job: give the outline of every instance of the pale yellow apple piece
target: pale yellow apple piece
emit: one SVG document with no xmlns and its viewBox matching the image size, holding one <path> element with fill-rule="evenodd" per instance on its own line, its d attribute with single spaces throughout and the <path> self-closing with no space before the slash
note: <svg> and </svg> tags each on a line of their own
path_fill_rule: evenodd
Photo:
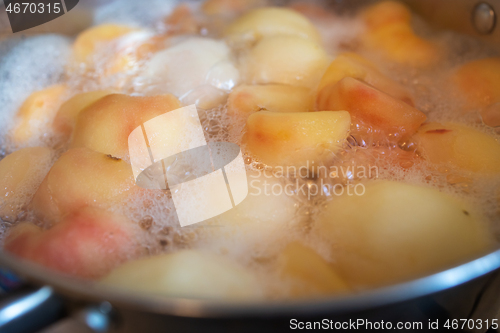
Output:
<svg viewBox="0 0 500 333">
<path fill-rule="evenodd" d="M 361 18 L 365 21 L 366 25 L 369 30 L 373 30 L 389 25 L 397 23 L 410 24 L 411 20 L 411 12 L 409 8 L 404 4 L 400 2 L 396 1 L 381 1 L 376 4 L 369 7 L 361 13 Z"/>
<path fill-rule="evenodd" d="M 234 89 L 229 96 L 227 105 L 229 115 L 242 116 L 246 117 L 255 112 L 260 111 L 285 112 L 303 112 L 312 111 L 312 99 L 310 90 L 305 88 L 282 85 L 243 85 Z"/>
<path fill-rule="evenodd" d="M 247 82 L 254 84 L 281 84 L 304 87 L 311 89 L 317 85 L 328 65 L 329 59 L 323 48 L 318 44 L 311 40 L 293 36 L 278 36 L 264 38 L 256 44 L 245 58 L 244 62 L 247 78 Z"/>
<path fill-rule="evenodd" d="M 320 213 L 316 220 L 315 232 L 332 242 L 333 266 L 348 282 L 358 286 L 377 286 L 415 278 L 457 265 L 472 259 L 492 249 L 493 243 L 492 238 L 482 217 L 470 206 L 458 199 L 435 189 L 422 186 L 388 181 L 376 181 L 365 185 L 365 191 L 357 190 L 361 195 L 343 195 L 332 199 Z"/>
<path fill-rule="evenodd" d="M 103 25 L 94 26 L 80 33 L 77 37 L 73 45 L 73 52 L 76 62 L 86 62 L 91 61 L 91 57 L 96 51 L 100 44 L 108 42 L 123 36 L 135 30 L 137 30 L 127 26 L 112 24 L 101 24 Z"/>
<path fill-rule="evenodd" d="M 468 105 L 465 107 L 472 108 L 486 108 L 492 104 L 500 102 L 500 57 L 493 57 L 491 58 L 486 58 L 469 62 L 458 68 L 452 75 L 452 82 L 454 82 L 459 89 L 461 94 L 465 95 Z"/>
<path fill-rule="evenodd" d="M 329 296 L 333 294 L 342 294 L 350 292 L 350 288 L 342 278 L 338 275 L 333 266 L 312 249 L 296 241 L 288 244 L 278 257 L 278 264 L 280 267 L 283 278 L 290 279 L 292 283 L 291 292 L 293 296 L 301 297 L 322 296 Z"/>
<path fill-rule="evenodd" d="M 17 113 L 12 135 L 15 142 L 20 144 L 25 143 L 32 138 L 43 133 L 48 122 L 52 121 L 62 100 L 63 97 L 67 90 L 66 86 L 62 85 L 55 85 L 48 88 L 32 93 L 24 102 Z"/>
<path fill-rule="evenodd" d="M 277 166 L 311 166 L 315 163 L 325 162 L 341 149 L 344 142 L 349 134 L 351 121 L 349 113 L 344 111 L 299 112 L 291 113 L 281 113 L 262 111 L 252 114 L 247 121 L 247 132 L 244 141 L 249 152 L 266 164 Z"/>
<path fill-rule="evenodd" d="M 229 26 L 226 31 L 226 35 L 231 39 L 237 41 L 257 41 L 264 37 L 277 36 L 292 36 L 309 39 L 317 43 L 321 43 L 321 38 L 318 32 L 314 26 L 306 17 L 291 9 L 285 8 L 267 7 L 253 10 L 247 13 L 238 19 Z"/>
<path fill-rule="evenodd" d="M 262 295 L 260 288 L 252 274 L 245 269 L 225 258 L 215 255 L 192 250 L 186 250 L 175 253 L 160 255 L 129 262 L 117 268 L 102 280 L 102 284 L 125 289 L 131 292 L 187 298 L 216 299 L 259 299 Z"/>
<path fill-rule="evenodd" d="M 500 173 L 500 144 L 496 138 L 480 131 L 461 124 L 453 123 L 430 123 L 422 126 L 414 136 L 414 140 L 417 144 L 417 149 L 425 159 L 434 164 L 441 164 L 455 167 L 462 170 L 487 174 Z"/>
<path fill-rule="evenodd" d="M 94 91 L 78 94 L 74 96 L 67 101 L 62 104 L 54 120 L 53 125 L 56 131 L 57 131 L 65 136 L 69 136 L 74 128 L 78 114 L 84 109 L 95 102 L 103 97 L 113 93 L 112 91 L 106 90 L 102 90 L 98 91 Z"/>
<path fill-rule="evenodd" d="M 46 147 L 30 147 L 18 150 L 8 155 L 0 161 L 0 201 L 0 218 L 6 221 L 14 221 L 17 217 L 26 207 L 33 194 L 39 186 L 49 169 L 53 157 L 52 150 Z"/>
<path fill-rule="evenodd" d="M 181 107 L 180 103 L 173 95 L 163 95 L 143 97 L 118 94 L 112 94 L 103 97 L 80 112 L 76 118 L 76 122 L 71 139 L 70 148 L 86 147 L 105 154 L 110 154 L 114 157 L 124 158 L 129 159 L 128 137 L 134 129 L 151 119 Z"/>
<path fill-rule="evenodd" d="M 124 202 L 128 196 L 141 189 L 135 183 L 130 165 L 123 160 L 85 148 L 77 148 L 68 150 L 55 162 L 33 197 L 31 205 L 38 217 L 52 223 L 58 222 L 60 218 L 81 208 L 89 206 L 106 208 L 116 207 Z"/>
</svg>

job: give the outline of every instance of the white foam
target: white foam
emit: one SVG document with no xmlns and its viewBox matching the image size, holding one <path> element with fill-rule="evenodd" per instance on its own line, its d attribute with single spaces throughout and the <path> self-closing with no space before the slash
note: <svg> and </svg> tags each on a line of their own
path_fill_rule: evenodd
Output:
<svg viewBox="0 0 500 333">
<path fill-rule="evenodd" d="M 51 85 L 62 81 L 64 73 L 64 67 L 69 57 L 70 51 L 70 39 L 57 35 L 48 34 L 42 36 L 30 37 L 19 40 L 13 40 L 0 43 L 0 105 L 2 106 L 0 112 L 0 133 L 5 133 L 6 129 L 11 126 L 14 116 L 18 109 L 27 97 L 33 92 L 47 87 Z"/>
<path fill-rule="evenodd" d="M 133 0 L 113 0 L 115 1 L 110 1 L 106 4 L 98 7 L 94 14 L 94 24 L 115 23 L 136 26 L 150 26 L 169 15 L 172 11 L 180 2 L 179 0 L 166 1 L 162 0 L 150 0 L 146 2 Z"/>
</svg>

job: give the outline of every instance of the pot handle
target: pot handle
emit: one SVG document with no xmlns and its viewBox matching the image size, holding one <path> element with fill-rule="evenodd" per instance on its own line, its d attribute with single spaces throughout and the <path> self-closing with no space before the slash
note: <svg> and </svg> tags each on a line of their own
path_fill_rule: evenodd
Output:
<svg viewBox="0 0 500 333">
<path fill-rule="evenodd" d="M 54 292 L 50 286 L 45 286 L 40 288 L 27 290 L 23 289 L 11 292 L 4 297 L 0 299 L 0 332 L 5 333 L 16 332 L 14 333 L 35 332 L 39 330 L 61 318 L 63 314 L 64 304 L 62 298 Z"/>
</svg>

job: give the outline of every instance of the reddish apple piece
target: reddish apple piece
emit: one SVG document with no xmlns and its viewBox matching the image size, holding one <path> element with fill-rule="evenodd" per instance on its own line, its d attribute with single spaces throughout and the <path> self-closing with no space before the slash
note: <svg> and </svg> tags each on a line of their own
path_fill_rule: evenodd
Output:
<svg viewBox="0 0 500 333">
<path fill-rule="evenodd" d="M 136 97 L 118 94 L 112 94 L 102 98 L 88 107 L 78 114 L 70 145 L 71 148 L 82 147 L 86 147 L 105 154 L 110 154 L 114 157 L 129 159 L 128 144 L 128 138 L 130 134 L 134 129 L 150 119 L 181 107 L 180 102 L 172 95 L 163 95 L 147 97 Z"/>
<path fill-rule="evenodd" d="M 0 188 L 0 218 L 6 221 L 15 221 L 18 215 L 25 207 L 31 198 L 32 194 L 40 184 L 48 171 L 53 157 L 51 148 L 43 147 L 31 147 L 18 150 L 10 154 L 0 161 L 0 184 L 2 184 Z"/>
<path fill-rule="evenodd" d="M 140 228 L 126 218 L 113 213 L 91 208 L 87 208 L 65 217 L 61 222 L 50 229 L 44 230 L 30 223 L 25 222 L 11 228 L 5 241 L 5 250 L 17 256 L 61 272 L 74 276 L 91 279 L 96 279 L 101 277 L 123 262 L 137 257 L 142 252 L 139 236 L 141 232 Z"/>
<path fill-rule="evenodd" d="M 79 113 L 84 109 L 98 100 L 105 96 L 109 95 L 113 93 L 112 91 L 103 90 L 101 91 L 95 91 L 78 94 L 74 96 L 62 104 L 54 120 L 53 127 L 54 125 L 55 130 L 67 137 L 70 135 L 75 125 L 76 119 Z"/>
<path fill-rule="evenodd" d="M 435 164 L 442 164 L 473 172 L 490 173 L 500 173 L 500 143 L 493 137 L 477 130 L 460 124 L 452 123 L 430 123 L 421 127 L 414 137 L 414 140 L 417 144 L 418 150 L 425 159 Z"/>
<path fill-rule="evenodd" d="M 53 119 L 62 100 L 63 95 L 67 91 L 65 85 L 55 85 L 48 88 L 32 93 L 25 101 L 20 108 L 16 115 L 16 122 L 13 131 L 13 138 L 16 143 L 25 143 L 31 138 L 42 134 L 47 123 Z"/>
<path fill-rule="evenodd" d="M 371 127 L 375 130 L 381 133 L 391 140 L 414 134 L 422 123 L 426 120 L 426 115 L 404 102 L 394 98 L 356 79 L 345 77 L 336 84 L 328 87 L 328 94 L 326 91 L 318 95 L 317 106 L 319 110 L 345 110 L 349 112 L 355 124 L 359 122 Z"/>
<path fill-rule="evenodd" d="M 376 67 L 373 63 L 354 53 L 340 54 L 330 65 L 322 78 L 318 87 L 318 99 L 324 99 L 323 95 L 328 96 L 332 87 L 342 79 L 346 77 L 351 77 L 362 81 L 397 99 L 401 100 L 414 107 L 413 98 L 409 91 L 398 83 L 383 75 Z"/>
<path fill-rule="evenodd" d="M 135 183 L 130 165 L 123 160 L 85 148 L 69 149 L 55 162 L 34 196 L 32 206 L 38 216 L 51 222 L 57 222 L 65 215 L 87 206 L 100 206 L 107 207 L 120 204 L 124 200 L 134 191 L 139 189 Z"/>
<path fill-rule="evenodd" d="M 342 145 L 349 133 L 351 119 L 348 112 L 344 111 L 305 112 L 283 113 L 262 111 L 252 114 L 247 120 L 247 132 L 244 140 L 249 151 L 266 164 L 271 165 L 286 166 L 290 165 L 297 166 L 313 165 L 313 163 L 321 163 L 332 157 L 334 153 L 341 149 Z"/>
</svg>

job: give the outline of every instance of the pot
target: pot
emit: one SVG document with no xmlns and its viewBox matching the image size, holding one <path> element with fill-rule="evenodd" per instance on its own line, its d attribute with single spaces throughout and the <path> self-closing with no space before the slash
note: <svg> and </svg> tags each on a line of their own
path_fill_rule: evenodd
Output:
<svg viewBox="0 0 500 333">
<path fill-rule="evenodd" d="M 475 259 L 422 278 L 360 293 L 337 297 L 307 300 L 251 302 L 213 301 L 159 297 L 128 293 L 59 274 L 0 251 L 0 265 L 8 268 L 23 280 L 28 287 L 18 288 L 0 299 L 0 332 L 33 332 L 58 319 L 65 318 L 56 325 L 62 331 L 131 332 L 197 331 L 212 332 L 230 331 L 247 332 L 273 332 L 299 328 L 307 322 L 321 321 L 322 325 L 334 328 L 351 328 L 377 329 L 376 324 L 391 322 L 394 329 L 398 323 L 412 325 L 413 330 L 426 329 L 437 321 L 441 329 L 448 319 L 472 319 L 483 323 L 481 328 L 475 325 L 473 331 L 486 333 L 495 318 L 499 321 L 500 299 L 500 249 Z M 500 45 L 500 28 L 496 27 L 496 13 L 500 13 L 500 0 L 483 3 L 473 0 L 406 0 L 417 12 L 436 25 L 469 34 L 493 44 Z M 53 30 L 71 35 L 89 25 L 92 9 L 96 2 L 82 2 L 77 8 L 46 26 L 30 29 L 27 33 Z M 344 9 L 349 9 L 365 1 L 345 2 L 340 1 L 333 4 Z"/>
</svg>

